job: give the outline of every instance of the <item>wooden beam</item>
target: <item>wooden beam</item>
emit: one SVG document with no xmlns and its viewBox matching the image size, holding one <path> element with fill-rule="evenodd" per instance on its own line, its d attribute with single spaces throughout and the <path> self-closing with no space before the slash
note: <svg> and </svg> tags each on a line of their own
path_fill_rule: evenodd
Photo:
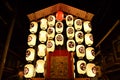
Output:
<svg viewBox="0 0 120 80">
<path fill-rule="evenodd" d="M 62 3 L 58 3 L 58 4 L 51 6 L 47 8 L 45 8 L 41 10 L 31 13 L 27 15 L 30 21 L 36 21 L 41 18 L 54 13 L 58 11 L 59 10 L 60 10 L 69 14 L 71 14 L 78 17 L 82 19 L 91 21 L 94 15 L 94 14 L 81 10 L 76 8 Z"/>
<path fill-rule="evenodd" d="M 95 47 L 98 47 L 109 35 L 117 26 L 119 23 L 120 25 L 120 20 L 117 20 L 110 30 L 109 30 L 105 35 L 98 43 Z M 97 53 L 97 55 L 98 55 L 98 54 Z"/>
</svg>

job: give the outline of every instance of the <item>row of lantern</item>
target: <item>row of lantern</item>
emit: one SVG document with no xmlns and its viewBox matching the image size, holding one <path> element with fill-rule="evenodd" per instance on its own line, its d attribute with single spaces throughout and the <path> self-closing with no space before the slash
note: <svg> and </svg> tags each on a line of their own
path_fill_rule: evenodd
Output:
<svg viewBox="0 0 120 80">
<path fill-rule="evenodd" d="M 40 27 L 42 30 L 46 30 L 48 28 L 47 21 L 49 25 L 49 27 L 53 27 L 55 25 L 55 29 L 57 33 L 62 33 L 63 32 L 63 28 L 64 26 L 62 22 L 61 21 L 57 21 L 56 24 L 55 23 L 55 21 L 50 21 L 52 22 L 48 21 L 47 20 L 46 18 L 42 18 L 40 21 Z M 83 25 L 84 31 L 85 33 L 89 33 L 93 30 L 92 29 L 90 21 L 84 21 L 83 24 L 81 19 L 75 19 L 74 24 L 75 31 L 76 29 L 77 31 L 82 29 L 82 23 Z M 32 33 L 36 33 L 38 29 L 38 22 L 33 21 L 33 22 L 30 23 L 30 27 L 29 31 Z M 73 19 L 71 23 L 71 19 L 69 22 L 69 19 L 66 19 L 66 22 L 67 26 L 71 27 L 72 25 L 73 27 Z M 67 18 L 70 18 L 68 17 L 73 15 L 67 15 Z M 53 19 L 56 19 L 53 17 L 52 15 Z"/>
<path fill-rule="evenodd" d="M 86 54 L 86 58 L 90 61 L 94 60 L 95 56 L 95 51 L 93 47 L 89 47 L 85 48 L 85 46 L 81 44 L 82 45 L 78 45 L 75 47 L 75 46 L 72 42 L 71 44 L 71 40 L 68 40 L 67 43 L 67 49 L 68 51 L 72 51 L 76 50 L 76 54 L 78 58 L 83 58 Z M 53 52 L 55 49 L 54 41 L 53 40 L 49 40 L 48 42 L 47 40 L 47 48 L 45 44 L 39 44 L 38 47 L 37 55 L 40 57 L 45 57 L 46 53 L 49 52 Z M 26 52 L 26 60 L 29 62 L 33 61 L 35 57 L 35 52 L 36 54 L 35 49 L 31 48 L 28 48 Z M 68 48 L 69 45 L 70 48 Z M 73 45 L 74 47 L 72 47 Z"/>
<path fill-rule="evenodd" d="M 76 66 L 78 74 L 80 74 L 84 75 L 85 74 L 89 77 L 101 77 L 102 73 L 101 71 L 101 67 L 97 65 L 95 65 L 95 64 L 91 62 L 87 63 L 83 60 L 78 60 Z M 73 65 L 73 69 L 75 70 L 75 65 Z M 74 76 L 75 78 L 75 74 L 74 72 Z"/>
<path fill-rule="evenodd" d="M 44 69 L 45 64 L 45 60 L 39 59 L 36 61 L 36 65 L 34 66 L 33 64 L 29 63 L 24 66 L 24 77 L 27 78 L 32 78 L 36 76 L 36 73 L 43 73 L 43 75 L 45 70 Z"/>
<path fill-rule="evenodd" d="M 58 43 L 58 46 L 60 42 L 60 45 L 64 45 L 63 44 L 64 40 L 64 36 L 61 34 L 57 34 L 56 36 L 54 32 L 54 34 L 50 34 L 50 36 L 48 31 L 48 33 L 45 31 L 41 30 L 39 33 L 39 40 L 41 43 L 45 43 L 47 41 L 47 37 L 48 35 L 48 40 L 51 39 L 53 39 L 55 35 L 55 41 L 57 45 Z M 78 31 L 75 33 L 75 41 L 79 44 L 81 44 L 85 38 L 85 44 L 89 46 L 91 46 L 93 43 L 93 35 L 90 33 L 85 34 L 85 37 L 82 36 L 84 35 L 82 31 Z M 28 44 L 31 48 L 32 47 L 36 45 L 36 40 L 37 38 L 35 34 L 29 34 L 28 37 Z M 71 35 L 67 34 L 67 36 L 67 37 L 72 38 L 74 37 L 74 35 L 70 34 Z M 70 31 L 66 32 L 68 33 Z M 70 38 L 69 40 L 71 40 Z M 74 42 L 73 40 L 72 42 Z"/>
<path fill-rule="evenodd" d="M 35 68 L 33 64 L 26 64 L 24 68 L 24 76 L 27 78 L 31 78 L 35 76 L 37 71 L 37 73 L 44 73 L 44 69 L 45 61 L 43 60 L 37 60 L 36 62 L 36 66 Z M 80 74 L 85 74 L 86 73 L 88 77 L 95 77 L 96 75 L 97 70 L 96 69 L 96 65 L 93 63 L 89 63 L 85 64 L 87 63 L 83 60 L 78 60 L 77 63 L 77 72 Z"/>
<path fill-rule="evenodd" d="M 90 77 L 95 77 L 96 75 L 96 65 L 93 63 L 87 63 L 83 60 L 78 60 L 77 62 L 76 69 L 77 67 L 77 72 L 80 74 L 85 74 L 85 72 L 87 76 Z"/>
</svg>

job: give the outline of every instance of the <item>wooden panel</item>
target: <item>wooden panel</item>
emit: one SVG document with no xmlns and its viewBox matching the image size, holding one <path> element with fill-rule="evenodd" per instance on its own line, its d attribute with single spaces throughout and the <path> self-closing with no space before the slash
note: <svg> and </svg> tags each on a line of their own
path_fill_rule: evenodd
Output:
<svg viewBox="0 0 120 80">
<path fill-rule="evenodd" d="M 85 20 L 90 20 L 91 21 L 94 15 L 94 14 L 81 10 L 74 7 L 70 6 L 67 5 L 62 3 L 58 3 L 58 4 L 51 6 L 47 8 L 42 9 L 42 10 L 37 11 L 33 13 L 31 13 L 27 15 L 30 21 L 38 20 L 39 19 L 46 16 L 54 13 L 58 11 L 59 10 L 60 10 L 67 13 L 71 14 L 77 17 L 81 18 Z"/>
</svg>

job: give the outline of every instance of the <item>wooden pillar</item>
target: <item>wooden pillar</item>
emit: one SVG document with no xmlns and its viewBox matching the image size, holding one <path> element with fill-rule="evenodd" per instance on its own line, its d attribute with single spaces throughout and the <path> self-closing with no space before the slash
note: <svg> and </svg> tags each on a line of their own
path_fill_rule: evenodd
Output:
<svg viewBox="0 0 120 80">
<path fill-rule="evenodd" d="M 1 80 L 3 71 L 4 70 L 4 66 L 6 61 L 7 54 L 9 47 L 10 42 L 13 30 L 15 23 L 16 17 L 14 17 L 11 23 L 11 24 L 8 34 L 5 45 L 3 52 L 2 58 L 1 61 L 0 74 L 0 80 Z"/>
</svg>

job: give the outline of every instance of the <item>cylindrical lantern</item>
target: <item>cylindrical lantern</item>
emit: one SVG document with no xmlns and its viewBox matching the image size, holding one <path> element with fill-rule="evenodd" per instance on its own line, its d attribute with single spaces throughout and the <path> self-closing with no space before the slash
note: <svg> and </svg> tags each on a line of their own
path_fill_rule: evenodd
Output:
<svg viewBox="0 0 120 80">
<path fill-rule="evenodd" d="M 42 30 L 46 30 L 47 28 L 47 19 L 46 18 L 42 18 L 40 21 L 40 27 Z"/>
<path fill-rule="evenodd" d="M 69 51 L 73 51 L 74 52 L 75 51 L 75 47 L 76 45 L 74 40 L 67 40 L 67 50 Z"/>
<path fill-rule="evenodd" d="M 95 56 L 95 49 L 92 47 L 87 47 L 86 50 L 86 58 L 90 61 L 94 60 Z"/>
<path fill-rule="evenodd" d="M 74 26 L 76 30 L 81 30 L 82 28 L 82 20 L 80 19 L 76 19 L 74 22 Z"/>
<path fill-rule="evenodd" d="M 93 35 L 91 33 L 87 33 L 86 35 L 85 33 L 85 43 L 88 47 L 89 46 L 93 45 Z"/>
<path fill-rule="evenodd" d="M 29 34 L 28 37 L 28 43 L 27 41 L 28 46 L 32 47 L 36 45 L 36 35 L 34 34 Z"/>
<path fill-rule="evenodd" d="M 44 44 L 39 44 L 38 47 L 38 52 L 37 53 L 39 57 L 44 57 L 46 54 L 46 45 Z"/>
<path fill-rule="evenodd" d="M 82 31 L 77 31 L 75 34 L 75 39 L 78 44 L 81 44 L 82 43 L 84 39 L 84 35 Z"/>
<path fill-rule="evenodd" d="M 66 18 L 66 22 L 67 26 L 72 26 L 73 24 L 73 16 L 71 15 L 67 15 Z"/>
<path fill-rule="evenodd" d="M 95 77 L 96 75 L 96 65 L 93 63 L 88 63 L 86 67 L 86 71 L 88 72 L 86 72 L 88 77 Z"/>
<path fill-rule="evenodd" d="M 63 23 L 59 21 L 60 22 L 56 22 L 56 26 L 55 26 L 57 34 L 58 33 L 62 33 L 63 31 Z"/>
<path fill-rule="evenodd" d="M 84 21 L 83 24 L 84 30 L 86 33 L 90 33 L 92 31 L 92 27 L 90 21 Z"/>
<path fill-rule="evenodd" d="M 36 68 L 35 69 L 37 73 L 44 73 L 44 67 L 45 61 L 44 60 L 40 60 L 40 59 L 36 61 Z"/>
<path fill-rule="evenodd" d="M 83 60 L 78 60 L 77 63 L 77 72 L 80 74 L 85 74 L 86 72 L 86 62 Z"/>
<path fill-rule="evenodd" d="M 26 51 L 26 61 L 30 62 L 34 60 L 35 56 L 35 49 L 32 48 L 28 48 Z"/>
<path fill-rule="evenodd" d="M 67 27 L 66 32 L 68 38 L 70 39 L 74 38 L 75 32 L 74 28 L 72 27 Z"/>
<path fill-rule="evenodd" d="M 48 18 L 48 25 L 51 27 L 55 25 L 55 16 L 53 15 L 49 15 Z"/>
<path fill-rule="evenodd" d="M 57 11 L 56 16 L 56 20 L 58 21 L 62 21 L 64 18 L 64 13 L 61 11 Z"/>
<path fill-rule="evenodd" d="M 76 48 L 76 54 L 78 58 L 83 58 L 85 55 L 85 46 L 83 45 L 77 45 Z"/>
<path fill-rule="evenodd" d="M 41 43 L 45 43 L 47 40 L 47 32 L 43 30 L 42 29 L 39 33 L 39 40 Z"/>
<path fill-rule="evenodd" d="M 48 27 L 47 31 L 47 35 L 48 39 L 53 39 L 55 35 L 55 29 L 52 27 Z"/>
<path fill-rule="evenodd" d="M 38 28 L 38 23 L 34 21 L 30 23 L 30 27 L 29 31 L 32 33 L 36 33 Z"/>
<path fill-rule="evenodd" d="M 33 64 L 26 64 L 24 67 L 24 77 L 27 78 L 31 78 L 35 76 L 35 70 Z"/>
<path fill-rule="evenodd" d="M 64 38 L 62 34 L 56 34 L 55 38 L 55 42 L 57 46 L 60 45 L 62 46 L 64 42 Z"/>
<path fill-rule="evenodd" d="M 53 52 L 55 49 L 55 42 L 52 40 L 48 40 L 47 43 L 47 52 Z"/>
</svg>

